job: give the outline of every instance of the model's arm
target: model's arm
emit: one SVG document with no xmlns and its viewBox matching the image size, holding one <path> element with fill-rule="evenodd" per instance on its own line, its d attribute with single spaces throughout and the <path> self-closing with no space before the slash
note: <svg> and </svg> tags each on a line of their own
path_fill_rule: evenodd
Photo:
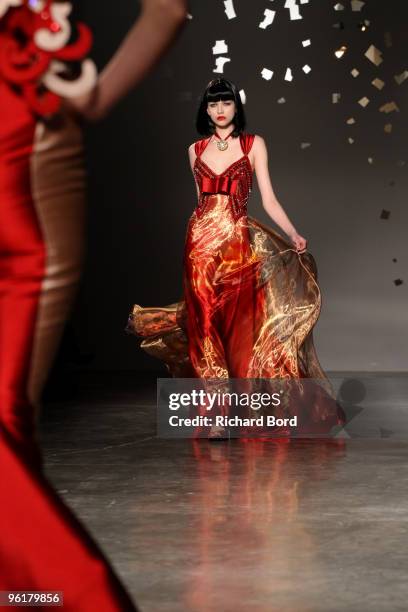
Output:
<svg viewBox="0 0 408 612">
<path fill-rule="evenodd" d="M 90 120 L 97 120 L 104 117 L 118 101 L 126 95 L 136 84 L 140 82 L 153 65 L 157 62 L 174 38 L 181 26 L 186 20 L 187 0 L 141 0 L 142 6 L 140 16 L 123 41 L 119 48 L 99 76 L 96 87 L 90 93 L 66 100 L 66 104 Z"/>
<path fill-rule="evenodd" d="M 197 199 L 199 199 L 200 193 L 199 187 L 196 180 L 195 181 L 194 168 L 195 161 L 196 157 L 195 148 L 194 142 L 193 144 L 191 144 L 188 150 L 188 154 L 191 168 L 194 177 L 197 193 Z"/>
<path fill-rule="evenodd" d="M 264 139 L 256 134 L 252 148 L 254 155 L 254 165 L 258 184 L 261 195 L 263 207 L 272 219 L 288 236 L 299 251 L 305 250 L 306 246 L 306 239 L 299 235 L 296 229 L 291 222 L 283 208 L 275 196 L 270 177 L 268 165 L 268 157 L 266 145 Z"/>
</svg>

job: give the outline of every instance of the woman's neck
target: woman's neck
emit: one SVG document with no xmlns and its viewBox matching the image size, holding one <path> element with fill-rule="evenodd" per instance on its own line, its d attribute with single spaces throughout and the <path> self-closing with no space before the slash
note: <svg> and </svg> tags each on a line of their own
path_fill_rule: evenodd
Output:
<svg viewBox="0 0 408 612">
<path fill-rule="evenodd" d="M 221 139 L 225 139 L 235 128 L 234 124 L 231 124 L 225 127 L 217 127 L 215 128 L 215 132 L 219 135 Z"/>
</svg>

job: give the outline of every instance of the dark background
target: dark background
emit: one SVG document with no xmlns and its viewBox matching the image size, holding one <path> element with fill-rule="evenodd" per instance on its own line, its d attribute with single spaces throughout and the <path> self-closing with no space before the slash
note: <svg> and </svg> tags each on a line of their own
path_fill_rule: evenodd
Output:
<svg viewBox="0 0 408 612">
<path fill-rule="evenodd" d="M 322 313 L 315 329 L 315 344 L 323 367 L 330 370 L 407 370 L 407 250 L 406 246 L 407 208 L 407 111 L 408 79 L 398 86 L 393 77 L 408 68 L 407 33 L 408 11 L 406 0 L 368 0 L 361 12 L 351 12 L 349 0 L 343 2 L 346 11 L 334 11 L 335 1 L 313 0 L 299 7 L 304 19 L 291 22 L 284 0 L 233 0 L 237 17 L 228 21 L 222 0 L 191 1 L 191 17 L 175 44 L 149 77 L 114 110 L 107 120 L 86 128 L 89 174 L 89 212 L 87 257 L 80 291 L 71 322 L 81 352 L 90 356 L 86 369 L 146 371 L 165 368 L 139 348 L 137 339 L 124 333 L 128 313 L 135 302 L 144 306 L 169 304 L 181 298 L 182 258 L 186 225 L 197 200 L 187 156 L 188 145 L 199 137 L 193 128 L 198 101 L 208 81 L 214 77 L 215 57 L 211 52 L 216 40 L 225 39 L 231 59 L 223 73 L 246 92 L 247 131 L 264 136 L 268 147 L 271 177 L 276 195 L 299 232 L 308 239 L 308 245 L 317 262 L 323 299 Z M 112 2 L 83 0 L 77 8 L 80 17 L 91 26 L 96 37 L 92 56 L 102 69 L 138 15 L 139 4 L 129 1 Z M 248 206 L 249 214 L 274 227 L 255 188 Z M 371 43 L 383 51 L 383 62 L 378 68 L 363 55 Z M 265 7 L 278 11 L 273 24 L 265 30 L 258 29 Z M 380 105 L 395 100 L 401 112 L 379 113 Z M 382 92 L 370 85 L 375 76 L 387 82 Z M 264 66 L 275 71 L 269 82 L 259 75 Z M 349 49 L 340 61 L 333 54 L 343 44 Z M 291 66 L 295 79 L 290 83 L 283 80 L 286 68 Z M 385 46 L 385 31 L 392 32 L 392 47 Z M 364 33 L 357 25 L 365 18 L 371 22 Z M 363 95 L 371 99 L 366 109 L 357 102 Z M 340 104 L 331 104 L 333 92 L 341 92 Z M 388 220 L 379 219 L 383 208 L 391 212 Z M 384 124 L 393 123 L 392 134 L 384 133 Z M 307 76 L 300 68 L 306 63 L 313 69 Z M 311 38 L 311 47 L 302 48 L 301 40 Z M 354 79 L 349 72 L 356 67 L 361 75 Z M 350 115 L 357 121 L 352 127 L 345 124 Z M 311 147 L 301 150 L 300 143 L 311 142 Z M 332 27 L 341 20 L 345 29 Z M 351 145 L 347 140 L 350 135 L 356 142 Z M 276 103 L 283 96 L 286 104 Z"/>
</svg>

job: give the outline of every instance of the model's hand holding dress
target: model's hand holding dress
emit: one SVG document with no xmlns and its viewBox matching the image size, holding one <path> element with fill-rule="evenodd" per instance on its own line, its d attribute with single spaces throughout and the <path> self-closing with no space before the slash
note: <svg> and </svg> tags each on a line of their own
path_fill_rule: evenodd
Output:
<svg viewBox="0 0 408 612">
<path fill-rule="evenodd" d="M 332 398 L 330 385 L 320 365 L 313 345 L 312 330 L 320 313 L 321 299 L 315 262 L 310 252 L 298 253 L 295 247 L 277 233 L 247 214 L 247 204 L 252 185 L 253 171 L 249 157 L 254 135 L 244 134 L 240 136 L 242 156 L 217 175 L 203 160 L 201 156 L 210 139 L 206 138 L 195 142 L 194 174 L 200 191 L 198 203 L 188 223 L 184 254 L 183 295 L 180 301 L 165 307 L 145 307 L 135 304 L 129 318 L 127 331 L 143 338 L 141 346 L 146 352 L 164 361 L 173 377 L 196 377 L 205 379 L 252 378 L 293 379 L 308 378 L 321 379 L 326 390 L 319 386 L 313 401 L 303 408 L 303 420 L 315 423 L 314 431 L 328 430 L 344 420 L 342 412 Z"/>
</svg>

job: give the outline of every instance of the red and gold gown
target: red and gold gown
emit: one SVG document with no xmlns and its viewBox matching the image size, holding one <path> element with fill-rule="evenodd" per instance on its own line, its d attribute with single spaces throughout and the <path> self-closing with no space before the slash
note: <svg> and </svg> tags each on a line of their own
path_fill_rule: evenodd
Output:
<svg viewBox="0 0 408 612">
<path fill-rule="evenodd" d="M 199 189 L 198 203 L 188 222 L 183 261 L 183 294 L 180 300 L 165 307 L 145 307 L 135 304 L 128 320 L 127 331 L 143 339 L 140 345 L 146 352 L 162 360 L 173 377 L 211 379 L 295 379 L 308 378 L 321 380 L 323 385 L 306 408 L 307 420 L 313 420 L 317 432 L 321 423 L 325 429 L 344 422 L 342 410 L 334 401 L 331 386 L 318 361 L 313 342 L 312 331 L 321 310 L 321 294 L 317 280 L 317 270 L 313 256 L 308 252 L 301 253 L 278 233 L 247 214 L 247 204 L 252 187 L 253 171 L 249 156 L 255 135 L 240 134 L 242 156 L 230 165 L 220 174 L 216 174 L 201 158 L 210 138 L 204 138 L 195 143 L 196 158 L 193 170 Z"/>
</svg>

